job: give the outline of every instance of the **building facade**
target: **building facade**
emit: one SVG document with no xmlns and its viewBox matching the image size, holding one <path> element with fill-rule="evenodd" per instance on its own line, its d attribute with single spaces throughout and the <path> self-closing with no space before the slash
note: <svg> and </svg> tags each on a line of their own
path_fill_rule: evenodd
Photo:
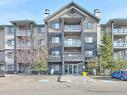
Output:
<svg viewBox="0 0 127 95">
<path fill-rule="evenodd" d="M 1 69 L 7 71 L 5 72 L 13 73 L 15 69 L 19 72 L 24 73 L 30 73 L 30 61 L 33 60 L 28 57 L 32 55 L 29 52 L 34 48 L 48 48 L 48 73 L 51 73 L 52 70 L 56 74 L 81 74 L 83 70 L 87 70 L 88 66 L 89 63 L 92 58 L 96 58 L 98 53 L 98 46 L 101 45 L 101 38 L 103 35 L 103 31 L 107 31 L 112 35 L 113 53 L 113 59 L 117 60 L 122 59 L 126 59 L 127 57 L 127 20 L 125 19 L 112 19 L 107 22 L 107 23 L 100 26 L 100 13 L 98 9 L 94 9 L 94 13 L 91 13 L 86 10 L 76 3 L 75 2 L 71 2 L 52 14 L 49 14 L 50 10 L 46 9 L 44 17 L 45 17 L 44 20 L 45 24 L 43 25 L 39 25 L 34 22 L 35 21 L 27 20 L 11 21 L 11 25 L 0 25 L 0 65 Z M 27 53 L 29 54 L 27 58 L 23 58 L 26 54 Z"/>
<path fill-rule="evenodd" d="M 4 27 L 2 26 L 0 26 L 0 44 L 1 42 L 0 47 L 0 66 L 2 70 L 5 70 L 5 44 L 4 39 L 5 41 L 4 31 Z"/>
<path fill-rule="evenodd" d="M 104 30 L 102 31 L 109 31 L 109 32 L 112 36 L 113 51 L 113 60 L 119 60 L 124 59 L 122 60 L 127 59 L 127 19 L 112 19 L 108 21 L 107 24 L 103 25 L 102 29 Z"/>
<path fill-rule="evenodd" d="M 17 21 L 11 21 L 12 25 L 1 25 L 0 27 L 1 39 L 0 37 L 1 44 L 0 48 L 1 60 L 1 69 L 4 71 L 8 73 L 14 73 L 15 71 L 15 70 L 20 73 L 30 73 L 30 64 L 31 60 L 30 58 L 31 56 L 29 52 L 34 48 L 36 48 L 36 49 L 41 47 L 43 48 L 47 48 L 47 34 L 45 30 L 45 26 L 43 25 L 37 25 L 34 21 L 28 20 L 21 20 Z"/>
<path fill-rule="evenodd" d="M 48 62 L 49 68 L 49 72 L 53 70 L 55 74 L 81 74 L 83 70 L 86 70 L 90 59 L 97 56 L 97 44 L 99 44 L 100 39 L 100 32 L 99 17 L 100 13 L 99 10 L 96 9 L 94 14 L 91 13 L 86 10 L 77 4 L 73 2 L 70 3 L 66 5 L 56 12 L 52 14 L 47 16 L 45 19 L 45 23 L 46 29 L 48 36 L 48 46 L 49 52 L 48 50 L 49 56 Z"/>
</svg>

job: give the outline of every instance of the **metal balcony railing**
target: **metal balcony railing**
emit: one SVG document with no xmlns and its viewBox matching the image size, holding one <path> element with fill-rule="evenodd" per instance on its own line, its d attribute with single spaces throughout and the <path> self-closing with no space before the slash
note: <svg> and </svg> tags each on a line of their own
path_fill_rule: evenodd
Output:
<svg viewBox="0 0 127 95">
<path fill-rule="evenodd" d="M 125 28 L 120 28 L 122 29 L 119 28 L 117 29 L 113 29 L 113 34 L 118 35 L 127 35 L 127 29 Z"/>
<path fill-rule="evenodd" d="M 113 45 L 114 48 L 127 48 L 127 42 L 114 42 Z"/>
<path fill-rule="evenodd" d="M 66 40 L 64 42 L 64 46 L 71 47 L 76 47 L 74 46 L 79 47 L 81 46 L 81 41 L 79 40 L 74 40 L 70 41 Z"/>
<path fill-rule="evenodd" d="M 20 30 L 16 31 L 16 36 L 30 36 L 31 34 L 31 30 Z"/>
<path fill-rule="evenodd" d="M 63 57 L 64 57 L 64 61 L 83 61 L 84 60 L 84 56 L 83 53 L 79 52 L 64 52 Z"/>
<path fill-rule="evenodd" d="M 18 48 L 30 48 L 31 47 L 31 43 L 17 43 L 16 46 Z"/>
<path fill-rule="evenodd" d="M 80 31 L 81 29 L 81 25 L 64 25 L 64 31 L 68 31 L 71 32 L 76 31 Z"/>
<path fill-rule="evenodd" d="M 61 62 L 62 61 L 61 56 L 55 56 L 49 55 L 48 57 L 48 61 L 51 62 Z"/>
</svg>

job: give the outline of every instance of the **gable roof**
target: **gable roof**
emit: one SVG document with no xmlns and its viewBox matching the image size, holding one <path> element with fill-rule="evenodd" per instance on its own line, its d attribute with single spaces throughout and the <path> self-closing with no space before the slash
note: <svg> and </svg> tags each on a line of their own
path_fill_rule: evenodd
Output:
<svg viewBox="0 0 127 95">
<path fill-rule="evenodd" d="M 85 13 L 92 17 L 98 21 L 100 21 L 100 19 L 92 14 L 92 13 L 89 12 L 82 7 L 76 3 L 72 1 L 73 2 L 71 2 L 64 6 L 59 10 L 50 15 L 44 19 L 45 22 L 50 19 L 54 16 L 61 12 L 62 11 L 66 8 L 72 5 L 76 7 Z"/>
<path fill-rule="evenodd" d="M 113 18 L 115 19 L 111 19 L 105 24 L 110 25 L 112 23 L 110 22 L 119 23 L 126 23 L 127 25 L 127 19 L 125 18 L 126 19 L 122 18 Z"/>
<path fill-rule="evenodd" d="M 17 24 L 22 23 L 27 23 L 31 24 L 31 23 L 35 25 L 37 24 L 32 20 L 16 20 L 14 21 L 10 21 L 12 24 L 17 23 Z"/>
</svg>

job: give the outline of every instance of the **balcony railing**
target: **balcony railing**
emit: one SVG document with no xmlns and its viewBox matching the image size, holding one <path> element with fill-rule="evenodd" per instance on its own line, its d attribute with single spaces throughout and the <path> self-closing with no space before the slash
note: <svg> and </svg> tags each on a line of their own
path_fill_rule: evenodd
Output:
<svg viewBox="0 0 127 95">
<path fill-rule="evenodd" d="M 31 47 L 31 43 L 17 43 L 16 47 L 19 48 L 30 48 Z"/>
<path fill-rule="evenodd" d="M 30 36 L 31 34 L 31 30 L 20 30 L 16 31 L 16 36 Z"/>
<path fill-rule="evenodd" d="M 123 56 L 113 56 L 113 59 L 116 60 L 127 60 L 127 56 L 121 55 Z"/>
<path fill-rule="evenodd" d="M 62 61 L 61 56 L 55 56 L 55 57 L 51 55 L 48 56 L 48 61 L 51 62 L 61 62 Z"/>
<path fill-rule="evenodd" d="M 81 25 L 64 25 L 64 31 L 75 32 L 82 30 L 81 29 Z"/>
<path fill-rule="evenodd" d="M 122 29 L 119 28 L 117 29 L 113 29 L 113 34 L 118 35 L 127 35 L 127 29 L 125 28 L 126 29 L 122 28 L 124 29 L 120 28 Z"/>
<path fill-rule="evenodd" d="M 127 42 L 114 42 L 113 45 L 114 48 L 127 48 Z"/>
<path fill-rule="evenodd" d="M 74 40 L 70 41 L 66 40 L 64 42 L 64 46 L 71 47 L 80 47 L 81 45 L 81 41 L 79 40 Z"/>
<path fill-rule="evenodd" d="M 64 52 L 63 57 L 64 57 L 64 61 L 83 61 L 84 60 L 84 56 L 83 53 L 79 52 Z"/>
</svg>

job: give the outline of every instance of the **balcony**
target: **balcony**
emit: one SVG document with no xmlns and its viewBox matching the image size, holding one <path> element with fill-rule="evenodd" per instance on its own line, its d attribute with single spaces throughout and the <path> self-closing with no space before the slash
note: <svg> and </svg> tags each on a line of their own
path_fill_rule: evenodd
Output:
<svg viewBox="0 0 127 95">
<path fill-rule="evenodd" d="M 16 31 L 16 36 L 30 36 L 31 34 L 31 30 L 20 30 Z"/>
<path fill-rule="evenodd" d="M 117 56 L 113 56 L 113 59 L 116 60 L 127 60 L 127 56 L 123 55 L 119 56 L 120 55 Z"/>
<path fill-rule="evenodd" d="M 81 30 L 81 25 L 64 25 L 64 31 L 67 32 L 80 32 Z"/>
<path fill-rule="evenodd" d="M 122 29 L 119 28 L 117 29 L 113 29 L 113 34 L 116 35 L 127 35 L 127 29 L 122 28 L 124 29 L 120 28 Z"/>
<path fill-rule="evenodd" d="M 84 60 L 84 56 L 83 53 L 79 52 L 64 52 L 63 57 L 64 57 L 64 61 L 73 61 L 71 62 L 75 61 L 78 61 L 79 62 Z"/>
<path fill-rule="evenodd" d="M 113 45 L 114 48 L 119 49 L 126 49 L 127 47 L 127 42 L 114 42 Z"/>
<path fill-rule="evenodd" d="M 49 55 L 48 58 L 48 62 L 61 62 L 62 60 L 61 56 L 55 56 Z"/>
<path fill-rule="evenodd" d="M 65 40 L 64 43 L 64 47 L 81 47 L 81 41 L 79 40 L 74 40 L 68 41 L 70 40 Z"/>
<path fill-rule="evenodd" d="M 19 49 L 24 49 L 31 48 L 31 43 L 17 43 L 16 48 Z"/>
</svg>

